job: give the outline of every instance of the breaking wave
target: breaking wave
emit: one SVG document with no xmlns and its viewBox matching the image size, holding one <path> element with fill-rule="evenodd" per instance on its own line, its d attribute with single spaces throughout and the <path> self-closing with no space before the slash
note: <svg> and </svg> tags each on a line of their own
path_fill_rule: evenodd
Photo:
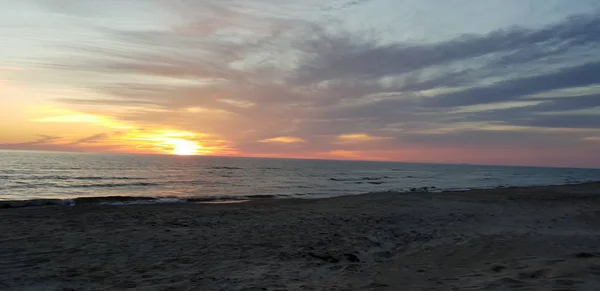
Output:
<svg viewBox="0 0 600 291">
<path fill-rule="evenodd" d="M 0 209 L 36 207 L 61 206 L 65 206 L 88 205 L 92 204 L 101 205 L 136 205 L 159 204 L 188 203 L 219 202 L 239 202 L 263 199 L 272 199 L 289 197 L 286 195 L 246 195 L 242 196 L 234 196 L 192 197 L 155 197 L 133 196 L 116 196 L 94 197 L 81 197 L 73 199 L 42 199 L 20 200 L 8 200 L 4 201 L 0 200 Z"/>
</svg>

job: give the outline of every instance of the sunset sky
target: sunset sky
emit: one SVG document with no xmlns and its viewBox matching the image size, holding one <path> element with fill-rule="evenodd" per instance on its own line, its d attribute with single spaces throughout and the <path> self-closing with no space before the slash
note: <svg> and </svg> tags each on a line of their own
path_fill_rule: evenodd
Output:
<svg viewBox="0 0 600 291">
<path fill-rule="evenodd" d="M 286 157 L 561 166 L 600 167 L 600 2 L 596 0 L 436 0 L 314 0 L 292 1 L 264 0 L 0 0 L 0 149 Z"/>
</svg>

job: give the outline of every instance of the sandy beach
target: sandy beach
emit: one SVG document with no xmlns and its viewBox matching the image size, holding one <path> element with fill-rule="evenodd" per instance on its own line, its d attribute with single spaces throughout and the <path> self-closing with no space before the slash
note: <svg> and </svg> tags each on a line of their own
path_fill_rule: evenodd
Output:
<svg viewBox="0 0 600 291">
<path fill-rule="evenodd" d="M 119 206 L 90 204 L 86 205 L 6 209 L 0 209 L 0 290 L 359 290 L 600 290 L 600 182 L 577 185 L 482 190 L 440 193 L 380 193 L 313 200 L 267 199 L 235 204 L 205 204 L 199 203 Z"/>
</svg>

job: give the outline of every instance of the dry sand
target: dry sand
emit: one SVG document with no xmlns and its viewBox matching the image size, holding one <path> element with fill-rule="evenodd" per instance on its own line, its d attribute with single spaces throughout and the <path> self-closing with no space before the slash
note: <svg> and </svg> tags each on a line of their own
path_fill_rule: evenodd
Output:
<svg viewBox="0 0 600 291">
<path fill-rule="evenodd" d="M 502 189 L 447 193 L 381 193 L 316 200 L 264 200 L 238 204 L 182 204 L 117 206 L 101 205 L 65 206 L 0 210 L 0 290 L 361 290 L 600 290 L 600 182 L 580 185 Z"/>
</svg>

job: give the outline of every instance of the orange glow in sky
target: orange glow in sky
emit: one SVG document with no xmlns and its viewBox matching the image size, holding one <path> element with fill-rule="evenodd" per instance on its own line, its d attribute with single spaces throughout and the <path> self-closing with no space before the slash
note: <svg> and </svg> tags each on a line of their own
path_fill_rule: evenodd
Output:
<svg viewBox="0 0 600 291">
<path fill-rule="evenodd" d="M 210 154 L 215 153 L 214 149 L 212 150 L 204 147 L 197 141 L 193 139 L 197 137 L 197 134 L 188 132 L 170 131 L 163 131 L 151 134 L 144 134 L 134 133 L 128 141 L 136 143 L 140 146 L 148 145 L 152 151 L 158 153 L 178 155 L 184 156 L 191 155 Z"/>
<path fill-rule="evenodd" d="M 36 149 L 40 147 L 59 150 L 113 152 L 123 152 L 153 154 L 191 155 L 202 155 L 220 153 L 220 146 L 204 146 L 203 143 L 211 143 L 212 136 L 188 131 L 172 129 L 158 129 L 144 128 L 106 116 L 81 112 L 49 106 L 37 106 L 27 110 L 31 116 L 28 120 L 22 120 L 21 128 L 30 127 L 39 132 L 43 132 L 43 135 L 37 135 L 26 134 L 21 138 L 18 130 L 14 128 L 0 127 L 3 139 L 15 135 L 15 139 L 4 145 L 13 145 L 17 148 Z"/>
<path fill-rule="evenodd" d="M 600 167 L 600 61 L 600 17 L 590 0 L 559 1 L 529 1 L 528 9 L 506 0 L 464 1 L 455 5 L 439 5 L 438 1 L 381 0 L 361 1 L 233 1 L 200 0 L 162 1 L 71 1 L 21 0 L 4 1 L 0 9 L 0 150 L 18 150 L 150 154 L 190 156 L 197 155 L 494 164 L 578 167 Z M 424 11 L 429 17 L 412 17 Z"/>
</svg>

